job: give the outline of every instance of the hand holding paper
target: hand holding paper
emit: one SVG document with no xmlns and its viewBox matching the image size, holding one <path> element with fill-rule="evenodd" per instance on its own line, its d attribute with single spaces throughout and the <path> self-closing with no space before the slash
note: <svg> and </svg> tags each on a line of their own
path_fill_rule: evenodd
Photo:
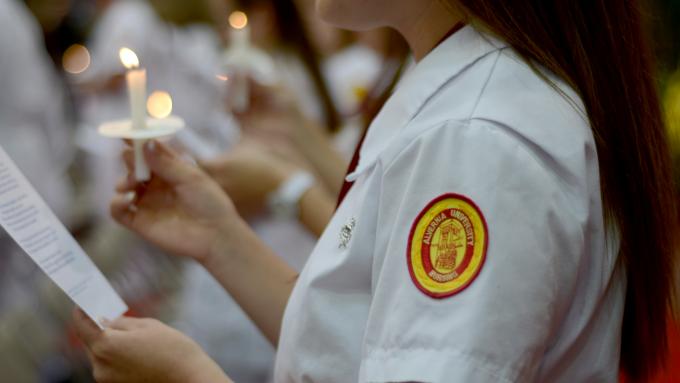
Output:
<svg viewBox="0 0 680 383">
<path fill-rule="evenodd" d="M 127 307 L 105 278 L 19 170 L 4 150 L 0 146 L 0 224 L 28 255 L 52 280 L 102 328 L 101 319 L 113 320 L 127 311 Z"/>
<path fill-rule="evenodd" d="M 121 383 L 161 382 L 166 383 L 186 383 L 197 382 L 228 383 L 232 382 L 196 343 L 180 332 L 156 320 L 122 317 L 107 325 L 107 330 L 101 331 L 87 318 L 81 313 L 77 311 L 74 316 L 74 322 L 77 333 L 90 351 L 88 355 L 91 361 L 96 380 L 100 382 Z"/>
</svg>

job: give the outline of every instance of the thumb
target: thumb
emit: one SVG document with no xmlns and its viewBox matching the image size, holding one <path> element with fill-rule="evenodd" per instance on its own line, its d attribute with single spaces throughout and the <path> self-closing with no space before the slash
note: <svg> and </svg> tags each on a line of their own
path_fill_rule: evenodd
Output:
<svg viewBox="0 0 680 383">
<path fill-rule="evenodd" d="M 100 328 L 88 317 L 80 309 L 76 309 L 73 313 L 73 322 L 74 328 L 80 339 L 89 347 L 93 343 L 101 336 L 102 332 Z"/>
<path fill-rule="evenodd" d="M 205 160 L 197 159 L 197 163 L 200 168 L 210 175 L 211 174 L 215 171 L 218 166 L 217 161 L 214 159 L 207 159 Z"/>
<path fill-rule="evenodd" d="M 145 158 L 150 169 L 154 174 L 164 181 L 172 185 L 179 184 L 187 181 L 196 175 L 197 169 L 192 165 L 183 160 L 167 146 L 157 141 L 153 140 L 148 142 L 144 145 L 144 152 Z"/>
<path fill-rule="evenodd" d="M 200 169 L 210 177 L 218 181 L 218 182 L 222 179 L 229 176 L 232 171 L 232 161 L 231 156 L 224 156 L 224 155 L 219 158 L 200 161 L 197 161 L 197 164 Z"/>
</svg>

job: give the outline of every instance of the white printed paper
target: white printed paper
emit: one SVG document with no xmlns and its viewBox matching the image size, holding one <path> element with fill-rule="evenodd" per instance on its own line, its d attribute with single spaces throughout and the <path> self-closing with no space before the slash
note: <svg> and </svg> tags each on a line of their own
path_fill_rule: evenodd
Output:
<svg viewBox="0 0 680 383">
<path fill-rule="evenodd" d="M 0 223 L 5 230 L 48 276 L 94 321 L 102 327 L 99 321 L 103 319 L 114 320 L 127 311 L 127 306 L 95 265 L 70 234 L 16 166 L 4 150 L 0 146 Z"/>
</svg>

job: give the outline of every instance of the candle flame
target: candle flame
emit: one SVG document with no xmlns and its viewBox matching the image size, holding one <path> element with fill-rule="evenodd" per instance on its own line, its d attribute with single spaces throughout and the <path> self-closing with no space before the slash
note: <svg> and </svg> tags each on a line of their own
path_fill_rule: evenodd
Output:
<svg viewBox="0 0 680 383">
<path fill-rule="evenodd" d="M 248 18 L 246 14 L 244 12 L 240 11 L 235 11 L 230 14 L 229 19 L 229 23 L 232 28 L 237 29 L 242 29 L 246 27 L 248 23 Z"/>
<path fill-rule="evenodd" d="M 64 53 L 62 57 L 62 64 L 65 71 L 71 74 L 80 74 L 89 68 L 91 61 L 90 53 L 85 46 L 78 44 L 73 44 Z"/>
<path fill-rule="evenodd" d="M 154 117 L 159 119 L 168 117 L 172 113 L 173 105 L 172 99 L 170 95 L 166 92 L 162 91 L 154 91 L 149 97 L 147 101 L 147 110 L 150 116 Z"/>
<path fill-rule="evenodd" d="M 131 69 L 139 67 L 139 60 L 135 52 L 128 48 L 124 47 L 119 50 L 119 55 L 120 59 L 123 64 L 127 69 Z"/>
</svg>

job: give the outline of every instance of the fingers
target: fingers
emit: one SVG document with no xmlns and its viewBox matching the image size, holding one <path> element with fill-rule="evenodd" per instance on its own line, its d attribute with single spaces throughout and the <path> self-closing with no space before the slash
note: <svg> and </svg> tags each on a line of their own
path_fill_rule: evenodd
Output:
<svg viewBox="0 0 680 383">
<path fill-rule="evenodd" d="M 250 76 L 245 77 L 239 76 L 235 76 L 232 80 L 232 87 L 242 86 L 248 89 L 249 104 L 247 110 L 233 110 L 233 113 L 240 119 L 262 110 L 269 111 L 279 108 L 282 104 L 287 105 L 287 101 L 288 97 L 281 97 L 290 92 L 284 91 L 282 83 L 276 83 L 262 82 Z"/>
<path fill-rule="evenodd" d="M 134 204 L 136 197 L 136 193 L 131 191 L 124 194 L 117 194 L 112 200 L 110 206 L 110 212 L 113 218 L 120 223 L 128 227 L 132 225 L 137 208 Z"/>
<path fill-rule="evenodd" d="M 198 164 L 199 167 L 212 178 L 217 181 L 218 181 L 219 184 L 219 178 L 218 180 L 220 168 L 219 164 L 218 164 L 213 161 L 199 161 Z"/>
<path fill-rule="evenodd" d="M 153 173 L 164 181 L 172 185 L 179 184 L 190 181 L 200 174 L 196 167 L 184 161 L 165 145 L 156 141 L 150 141 L 144 147 L 144 153 L 149 167 Z"/>
<path fill-rule="evenodd" d="M 134 191 L 138 188 L 139 184 L 134 177 L 133 173 L 129 173 L 118 182 L 115 189 L 119 193 L 124 193 Z"/>
<path fill-rule="evenodd" d="M 73 315 L 73 321 L 75 329 L 77 333 L 81 339 L 88 347 L 98 339 L 102 336 L 102 331 L 81 309 L 75 309 Z"/>
<path fill-rule="evenodd" d="M 123 159 L 126 168 L 128 172 L 133 172 L 134 170 L 134 152 L 130 147 L 123 150 L 123 151 L 121 155 Z"/>
<path fill-rule="evenodd" d="M 121 317 L 109 323 L 109 328 L 116 330 L 120 330 L 127 331 L 142 328 L 146 325 L 147 319 L 136 318 L 128 317 Z"/>
<path fill-rule="evenodd" d="M 250 77 L 248 83 L 250 89 L 251 97 L 256 101 L 264 101 L 270 103 L 274 101 L 277 98 L 290 93 L 284 86 L 282 83 L 262 83 Z"/>
<path fill-rule="evenodd" d="M 195 169 L 184 161 L 165 145 L 155 141 L 149 141 L 144 147 L 144 155 L 151 170 L 162 179 L 170 183 L 177 183 L 189 175 L 194 173 Z M 134 175 L 134 171 L 135 155 L 133 150 L 128 147 L 120 154 L 123 160 L 128 173 L 126 177 L 120 181 L 116 186 L 116 190 L 121 193 L 136 190 L 139 184 Z"/>
</svg>

